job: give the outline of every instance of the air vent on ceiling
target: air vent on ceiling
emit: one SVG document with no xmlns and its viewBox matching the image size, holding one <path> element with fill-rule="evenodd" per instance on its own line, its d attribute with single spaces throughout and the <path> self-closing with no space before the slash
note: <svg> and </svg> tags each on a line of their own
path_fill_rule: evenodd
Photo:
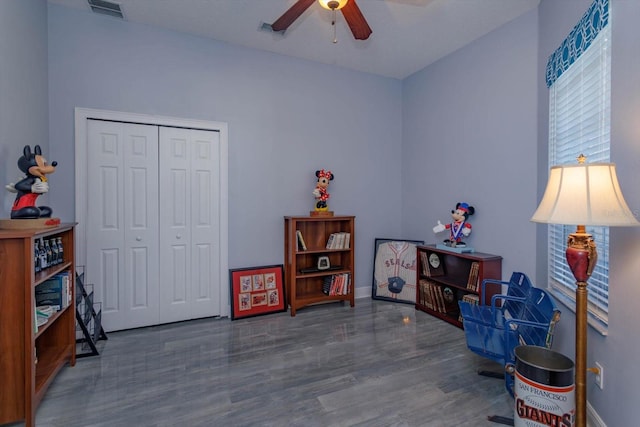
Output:
<svg viewBox="0 0 640 427">
<path fill-rule="evenodd" d="M 102 0 L 87 0 L 93 12 L 103 14 L 122 19 L 124 19 L 123 13 L 120 5 L 116 3 L 108 1 Z"/>
</svg>

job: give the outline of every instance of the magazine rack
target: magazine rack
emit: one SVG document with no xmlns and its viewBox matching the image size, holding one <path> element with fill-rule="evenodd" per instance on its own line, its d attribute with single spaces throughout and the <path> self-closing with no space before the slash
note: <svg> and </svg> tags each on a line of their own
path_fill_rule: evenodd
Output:
<svg viewBox="0 0 640 427">
<path fill-rule="evenodd" d="M 94 294 L 92 289 L 92 285 L 84 285 L 84 272 L 80 273 L 76 273 L 76 321 L 78 327 L 82 333 L 82 336 L 76 338 L 76 343 L 81 345 L 81 352 L 77 352 L 76 357 L 78 358 L 99 355 L 97 344 L 98 340 L 108 340 L 101 323 L 101 303 L 97 303 L 93 301 Z"/>
</svg>

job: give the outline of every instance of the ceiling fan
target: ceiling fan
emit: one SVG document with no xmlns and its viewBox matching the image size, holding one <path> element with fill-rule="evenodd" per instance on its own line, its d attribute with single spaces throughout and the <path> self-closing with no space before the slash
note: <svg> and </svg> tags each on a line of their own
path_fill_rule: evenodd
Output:
<svg viewBox="0 0 640 427">
<path fill-rule="evenodd" d="M 331 10 L 334 14 L 334 18 L 332 24 L 335 30 L 335 16 L 336 10 L 341 10 L 344 17 L 355 39 L 362 40 L 368 39 L 372 31 L 357 4 L 355 0 L 317 0 L 323 8 Z M 316 0 L 298 0 L 281 16 L 271 25 L 271 30 L 275 32 L 283 32 L 313 4 Z"/>
</svg>

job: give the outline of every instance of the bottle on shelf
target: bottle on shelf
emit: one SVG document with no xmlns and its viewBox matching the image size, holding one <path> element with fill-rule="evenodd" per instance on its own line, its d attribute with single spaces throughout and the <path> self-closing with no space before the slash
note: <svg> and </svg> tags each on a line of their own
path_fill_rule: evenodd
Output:
<svg viewBox="0 0 640 427">
<path fill-rule="evenodd" d="M 58 253 L 58 257 L 59 263 L 63 263 L 64 261 L 64 251 L 61 237 L 58 237 L 57 239 Z"/>
<path fill-rule="evenodd" d="M 46 269 L 48 266 L 47 260 L 47 256 L 43 239 L 39 239 L 39 247 L 40 267 L 41 271 Z"/>
<path fill-rule="evenodd" d="M 53 262 L 52 255 L 53 255 L 49 239 L 48 239 L 44 241 L 46 255 L 47 265 L 48 267 L 53 266 Z"/>
<path fill-rule="evenodd" d="M 52 238 L 50 244 L 52 252 L 52 260 L 54 265 L 56 265 L 60 263 L 58 249 L 57 240 L 56 238 Z"/>
<path fill-rule="evenodd" d="M 40 272 L 41 268 L 40 265 L 40 261 L 39 248 L 37 243 L 35 243 L 34 246 L 34 269 L 36 273 Z"/>
</svg>

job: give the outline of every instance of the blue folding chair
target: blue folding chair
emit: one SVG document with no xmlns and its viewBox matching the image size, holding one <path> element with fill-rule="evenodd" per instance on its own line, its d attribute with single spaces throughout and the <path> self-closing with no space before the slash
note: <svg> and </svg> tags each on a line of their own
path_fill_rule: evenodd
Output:
<svg viewBox="0 0 640 427">
<path fill-rule="evenodd" d="M 520 272 L 513 272 L 509 282 L 502 281 L 495 279 L 486 279 L 482 282 L 480 292 L 480 304 L 465 304 L 465 313 L 468 317 L 487 324 L 500 324 L 505 317 L 519 317 L 523 304 L 518 304 L 526 299 L 530 290 L 533 286 L 527 275 Z M 506 287 L 506 293 L 502 293 L 494 295 L 491 300 L 491 305 L 484 305 L 486 291 L 486 287 L 491 284 L 497 284 Z"/>
<path fill-rule="evenodd" d="M 552 297 L 546 291 L 530 286 L 525 297 L 513 295 L 523 289 L 512 289 L 510 284 L 508 292 L 511 291 L 512 295 L 494 295 L 491 306 L 476 306 L 463 300 L 459 303 L 468 349 L 481 356 L 492 360 L 502 365 L 505 370 L 504 376 L 506 389 L 513 397 L 513 375 L 515 363 L 515 347 L 519 345 L 535 345 L 550 348 L 552 343 L 555 324 L 559 321 L 560 313 Z M 529 287 L 530 283 L 527 279 L 520 283 Z M 497 301 L 505 301 L 502 305 Z"/>
</svg>

